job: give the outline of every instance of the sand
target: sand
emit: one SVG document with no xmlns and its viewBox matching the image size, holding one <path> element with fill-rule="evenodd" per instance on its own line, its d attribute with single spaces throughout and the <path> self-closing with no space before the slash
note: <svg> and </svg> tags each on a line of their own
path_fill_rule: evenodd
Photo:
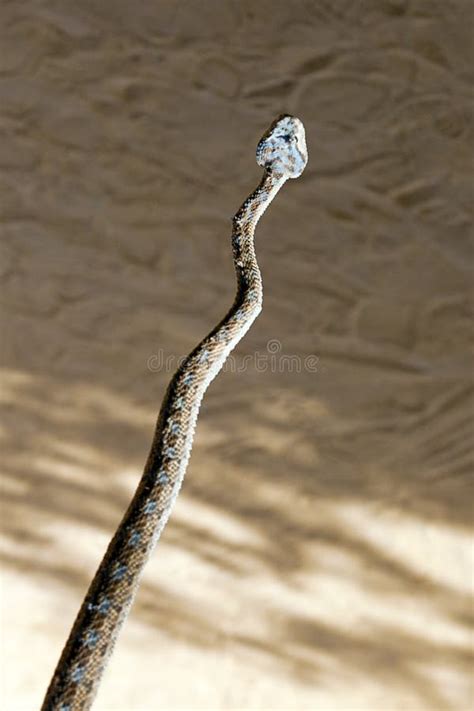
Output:
<svg viewBox="0 0 474 711">
<path fill-rule="evenodd" d="M 305 123 L 311 160 L 303 177 L 286 185 L 258 228 L 257 247 L 265 284 L 264 312 L 238 348 L 232 366 L 212 384 L 203 407 L 189 470 L 174 513 L 152 560 L 94 706 L 97 711 L 410 711 L 472 708 L 471 586 L 472 456 L 472 246 L 470 239 L 472 184 L 472 9 L 470 0 L 407 0 L 115 2 L 25 0 L 3 3 L 0 14 L 1 199 L 3 463 L 2 528 L 2 710 L 37 710 L 87 585 L 137 482 L 150 444 L 156 413 L 173 367 L 226 311 L 235 291 L 230 248 L 230 218 L 261 176 L 254 159 L 255 144 L 271 120 L 284 110 L 296 113 Z"/>
</svg>

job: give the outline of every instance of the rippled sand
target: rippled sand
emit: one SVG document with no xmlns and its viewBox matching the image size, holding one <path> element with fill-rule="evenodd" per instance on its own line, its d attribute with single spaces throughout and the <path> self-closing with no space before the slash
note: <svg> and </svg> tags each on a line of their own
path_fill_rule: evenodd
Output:
<svg viewBox="0 0 474 711">
<path fill-rule="evenodd" d="M 157 409 L 174 364 L 225 314 L 235 291 L 229 239 L 231 215 L 260 178 L 253 151 L 264 128 L 282 111 L 294 112 L 305 122 L 311 162 L 302 178 L 286 185 L 258 228 L 257 246 L 265 283 L 264 311 L 206 397 L 188 474 L 173 516 L 152 560 L 94 708 L 111 711 L 406 711 L 469 710 L 472 702 L 470 624 L 472 486 L 467 482 L 472 468 L 472 279 L 469 231 L 472 218 L 472 3 L 467 0 L 309 0 L 112 2 L 29 1 L 2 3 L 0 53 L 0 207 L 3 355 L 3 616 L 3 710 L 37 710 L 87 585 L 137 482 L 150 444 Z"/>
</svg>

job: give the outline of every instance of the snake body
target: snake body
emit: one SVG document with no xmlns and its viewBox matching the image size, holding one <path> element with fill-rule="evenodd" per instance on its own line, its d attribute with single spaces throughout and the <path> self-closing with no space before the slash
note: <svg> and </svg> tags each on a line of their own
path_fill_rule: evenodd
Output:
<svg viewBox="0 0 474 711">
<path fill-rule="evenodd" d="M 265 169 L 260 184 L 245 201 L 233 218 L 232 245 L 237 281 L 237 293 L 233 304 L 224 318 L 194 349 L 180 366 L 167 388 L 159 414 L 150 453 L 139 485 L 94 577 L 73 626 L 47 691 L 41 711 L 84 711 L 90 708 L 97 692 L 101 677 L 114 646 L 120 629 L 127 616 L 136 593 L 144 566 L 168 519 L 181 486 L 189 458 L 201 400 L 209 384 L 221 369 L 229 353 L 244 335 L 262 309 L 262 283 L 254 249 L 254 233 L 257 222 L 286 180 L 300 176 L 307 162 L 304 127 L 298 119 L 284 114 L 274 122 L 257 145 L 257 162 Z"/>
</svg>

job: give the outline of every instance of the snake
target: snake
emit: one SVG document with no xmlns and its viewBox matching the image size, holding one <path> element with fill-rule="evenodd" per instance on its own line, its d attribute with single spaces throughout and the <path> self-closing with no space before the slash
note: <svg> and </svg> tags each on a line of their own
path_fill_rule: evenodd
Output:
<svg viewBox="0 0 474 711">
<path fill-rule="evenodd" d="M 222 368 L 229 354 L 246 333 L 262 309 L 263 291 L 261 276 L 255 253 L 254 234 L 258 221 L 286 181 L 301 175 L 308 161 L 304 126 L 299 119 L 288 114 L 281 114 L 270 126 L 257 145 L 256 161 L 264 169 L 261 181 L 232 218 L 232 249 L 237 285 L 234 302 L 224 317 L 181 363 L 167 387 L 158 416 L 150 452 L 141 478 L 131 501 L 108 547 L 85 596 L 48 687 L 41 711 L 85 711 L 91 708 L 121 628 L 130 611 L 144 567 L 168 520 L 181 487 L 190 456 L 200 405 L 206 389 Z"/>
</svg>

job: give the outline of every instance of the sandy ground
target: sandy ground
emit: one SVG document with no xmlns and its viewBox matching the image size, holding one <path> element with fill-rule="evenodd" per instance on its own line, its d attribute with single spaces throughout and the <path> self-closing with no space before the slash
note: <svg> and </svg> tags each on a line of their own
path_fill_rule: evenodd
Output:
<svg viewBox="0 0 474 711">
<path fill-rule="evenodd" d="M 253 150 L 264 128 L 282 111 L 294 112 L 305 122 L 311 161 L 303 177 L 285 186 L 259 228 L 257 246 L 265 283 L 265 310 L 237 351 L 233 367 L 214 381 L 203 406 L 190 468 L 174 514 L 152 560 L 94 707 L 97 711 L 254 710 L 368 711 L 472 709 L 470 625 L 472 460 L 471 282 L 470 261 L 472 113 L 472 9 L 470 0 L 360 0 L 149 2 L 3 0 L 0 21 L 1 196 L 3 392 L 2 710 L 36 710 L 87 585 L 137 482 L 151 439 L 155 416 L 172 367 L 225 313 L 235 291 L 230 249 L 230 217 L 260 177 Z"/>
</svg>

